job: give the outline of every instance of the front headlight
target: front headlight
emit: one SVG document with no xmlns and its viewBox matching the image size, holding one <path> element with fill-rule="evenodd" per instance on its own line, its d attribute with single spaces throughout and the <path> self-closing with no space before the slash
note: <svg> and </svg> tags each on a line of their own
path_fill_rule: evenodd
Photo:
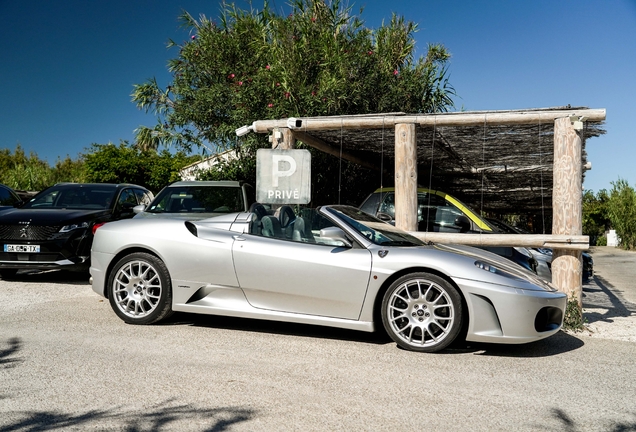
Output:
<svg viewBox="0 0 636 432">
<path fill-rule="evenodd" d="M 478 260 L 474 262 L 474 265 L 479 268 L 490 273 L 496 274 L 504 277 L 513 279 L 518 280 L 525 280 L 523 278 L 503 269 L 499 266 L 483 261 Z"/>
<path fill-rule="evenodd" d="M 540 279 L 533 275 L 528 271 L 525 271 L 525 274 L 515 274 L 514 270 L 508 271 L 501 268 L 500 266 L 494 265 L 485 261 L 475 261 L 474 265 L 482 270 L 504 277 L 522 282 L 522 284 L 516 283 L 507 283 L 512 287 L 528 290 L 537 291 L 556 291 L 556 288 L 552 285 Z"/>
<path fill-rule="evenodd" d="M 475 266 L 483 270 L 487 271 L 491 273 L 497 273 L 497 268 L 494 266 L 490 264 L 480 261 L 475 261 Z"/>
<path fill-rule="evenodd" d="M 78 229 L 84 229 L 88 228 L 89 224 L 88 222 L 81 222 L 83 223 L 72 224 L 64 226 L 60 229 L 59 233 L 64 233 L 72 231 Z"/>
</svg>

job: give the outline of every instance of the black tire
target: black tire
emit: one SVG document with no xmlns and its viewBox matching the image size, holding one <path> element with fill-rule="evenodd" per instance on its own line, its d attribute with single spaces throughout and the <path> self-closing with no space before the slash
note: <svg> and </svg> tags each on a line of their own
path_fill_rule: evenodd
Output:
<svg viewBox="0 0 636 432">
<path fill-rule="evenodd" d="M 391 284 L 384 296 L 381 308 L 381 314 L 384 327 L 389 336 L 401 347 L 408 350 L 420 352 L 435 352 L 445 349 L 456 339 L 462 327 L 463 317 L 463 309 L 461 296 L 455 287 L 443 278 L 432 274 L 422 272 L 409 274 L 401 277 Z"/>
<path fill-rule="evenodd" d="M 4 270 L 0 270 L 0 279 L 5 280 L 12 280 L 14 279 L 16 275 L 18 270 L 16 269 L 2 269 Z"/>
<path fill-rule="evenodd" d="M 171 282 L 168 270 L 163 262 L 152 254 L 138 252 L 125 256 L 116 263 L 109 275 L 107 285 L 109 301 L 114 312 L 125 322 L 131 324 L 152 324 L 168 317 L 173 313 L 171 308 L 172 300 Z"/>
</svg>

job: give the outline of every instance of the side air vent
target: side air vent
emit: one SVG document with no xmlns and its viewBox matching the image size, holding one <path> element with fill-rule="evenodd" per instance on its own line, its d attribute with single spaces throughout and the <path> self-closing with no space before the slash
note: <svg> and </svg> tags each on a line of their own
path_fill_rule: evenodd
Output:
<svg viewBox="0 0 636 432">
<path fill-rule="evenodd" d="M 185 224 L 186 228 L 195 236 L 198 237 L 198 232 L 196 227 L 192 222 L 186 221 Z"/>
</svg>

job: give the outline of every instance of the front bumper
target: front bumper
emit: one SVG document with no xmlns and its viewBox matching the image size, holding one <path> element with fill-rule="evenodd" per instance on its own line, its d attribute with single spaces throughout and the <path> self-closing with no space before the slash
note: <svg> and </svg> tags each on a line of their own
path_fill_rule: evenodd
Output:
<svg viewBox="0 0 636 432">
<path fill-rule="evenodd" d="M 464 279 L 455 278 L 455 281 L 463 292 L 468 307 L 469 321 L 466 341 L 512 344 L 522 344 L 546 338 L 558 332 L 562 326 L 567 298 L 566 294 L 558 291 L 537 291 L 520 289 Z"/>
<path fill-rule="evenodd" d="M 36 270 L 65 269 L 75 271 L 86 271 L 90 263 L 90 248 L 93 238 L 84 233 L 78 232 L 51 240 L 26 240 L 4 239 L 0 240 L 0 269 L 29 269 Z M 4 252 L 6 244 L 27 245 L 37 245 L 41 248 L 39 253 L 13 252 Z"/>
</svg>

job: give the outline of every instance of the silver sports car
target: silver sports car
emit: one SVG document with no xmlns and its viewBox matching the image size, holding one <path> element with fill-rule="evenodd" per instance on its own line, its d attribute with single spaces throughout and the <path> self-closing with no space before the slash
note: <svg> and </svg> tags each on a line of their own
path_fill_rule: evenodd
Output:
<svg viewBox="0 0 636 432">
<path fill-rule="evenodd" d="M 115 313 L 128 324 L 150 324 L 166 318 L 174 311 L 243 317 L 323 325 L 371 332 L 381 325 L 399 346 L 412 351 L 433 352 L 444 349 L 461 334 L 469 341 L 519 344 L 545 338 L 557 332 L 562 325 L 566 296 L 515 263 L 482 250 L 468 247 L 426 244 L 402 231 L 350 206 L 324 206 L 317 209 L 299 209 L 283 206 L 274 213 L 256 204 L 250 212 L 234 213 L 200 221 L 134 219 L 109 223 L 96 230 L 91 257 L 92 290 L 108 298 Z"/>
</svg>

